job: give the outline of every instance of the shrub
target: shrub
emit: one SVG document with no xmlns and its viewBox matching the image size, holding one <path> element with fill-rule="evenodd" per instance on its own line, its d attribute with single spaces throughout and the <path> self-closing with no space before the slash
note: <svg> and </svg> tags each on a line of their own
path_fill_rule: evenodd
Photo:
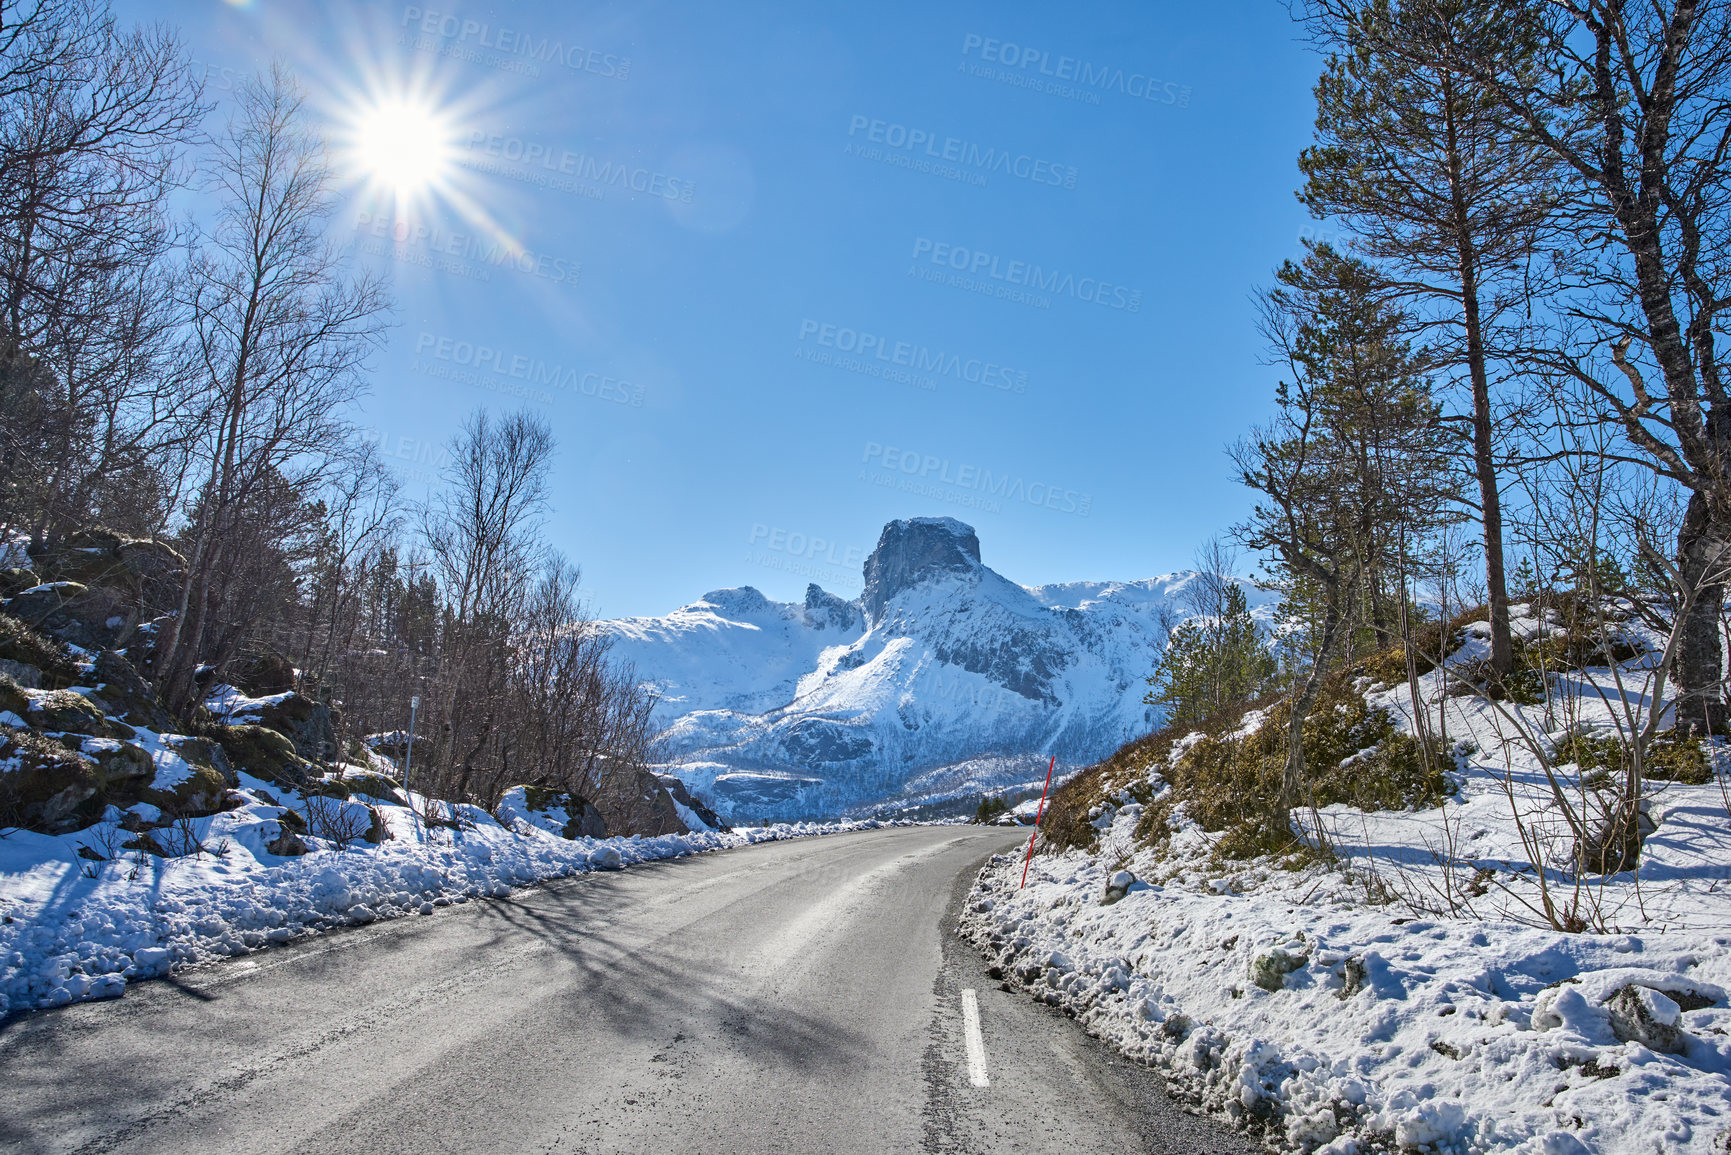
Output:
<svg viewBox="0 0 1731 1155">
<path fill-rule="evenodd" d="M 1648 779 L 1694 785 L 1701 785 L 1712 781 L 1712 772 L 1704 746 L 1699 738 L 1659 736 L 1649 746 L 1644 774 Z M 1559 764 L 1574 763 L 1590 784 L 1626 774 L 1628 750 L 1625 740 L 1614 736 L 1601 738 L 1575 733 L 1557 744 L 1553 759 Z"/>
<path fill-rule="evenodd" d="M 49 688 L 68 687 L 77 684 L 79 670 L 70 650 L 61 642 L 47 637 L 19 619 L 8 614 L 0 613 L 0 658 L 37 668 L 41 672 L 43 685 Z"/>
</svg>

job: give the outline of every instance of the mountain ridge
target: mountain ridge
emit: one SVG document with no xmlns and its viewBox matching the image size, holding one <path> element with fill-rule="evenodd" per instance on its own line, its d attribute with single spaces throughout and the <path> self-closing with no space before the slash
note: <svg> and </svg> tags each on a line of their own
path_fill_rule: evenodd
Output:
<svg viewBox="0 0 1731 1155">
<path fill-rule="evenodd" d="M 616 650 L 661 697 L 656 709 L 673 772 L 730 821 L 804 817 L 910 804 L 931 796 L 988 792 L 1035 777 L 1052 755 L 1071 768 L 1094 761 L 1158 723 L 1157 712 L 1142 703 L 1142 681 L 1153 670 L 1177 611 L 1175 600 L 1193 574 L 1180 573 L 1139 580 L 1020 586 L 985 565 L 975 529 L 951 517 L 892 520 L 863 564 L 864 590 L 851 602 L 810 584 L 803 602 L 774 602 L 750 585 L 714 590 L 667 615 L 608 620 Z"/>
</svg>

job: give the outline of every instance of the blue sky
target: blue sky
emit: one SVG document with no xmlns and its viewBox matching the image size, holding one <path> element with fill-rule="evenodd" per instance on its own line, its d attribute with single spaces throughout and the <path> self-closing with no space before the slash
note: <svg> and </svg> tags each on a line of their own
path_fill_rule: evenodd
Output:
<svg viewBox="0 0 1731 1155">
<path fill-rule="evenodd" d="M 977 527 L 986 563 L 1021 583 L 1145 577 L 1187 565 L 1197 542 L 1241 516 L 1247 498 L 1230 482 L 1223 447 L 1268 411 L 1272 375 L 1260 362 L 1248 295 L 1314 226 L 1292 196 L 1317 64 L 1279 4 L 912 4 L 327 4 L 267 0 L 127 3 L 122 17 L 178 23 L 220 101 L 237 78 L 279 57 L 296 70 L 335 146 L 353 139 L 365 110 L 384 99 L 437 114 L 444 179 L 402 205 L 363 179 L 366 159 L 339 147 L 344 201 L 331 235 L 393 279 L 397 318 L 361 417 L 415 497 L 438 471 L 440 447 L 475 406 L 544 413 L 559 439 L 550 534 L 583 571 L 594 610 L 604 616 L 663 613 L 715 587 L 753 584 L 774 598 L 799 599 L 809 579 L 845 596 L 858 594 L 860 561 L 890 518 L 949 514 Z"/>
</svg>

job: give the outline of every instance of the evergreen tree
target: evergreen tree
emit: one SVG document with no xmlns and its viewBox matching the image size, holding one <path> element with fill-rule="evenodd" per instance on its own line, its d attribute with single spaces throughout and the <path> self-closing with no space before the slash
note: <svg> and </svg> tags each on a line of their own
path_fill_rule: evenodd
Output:
<svg viewBox="0 0 1731 1155">
<path fill-rule="evenodd" d="M 1513 669 L 1492 392 L 1492 332 L 1501 315 L 1521 303 L 1534 275 L 1529 259 L 1554 203 L 1554 157 L 1533 144 L 1487 86 L 1451 63 L 1455 45 L 1468 44 L 1516 76 L 1531 70 L 1539 41 L 1537 24 L 1518 7 L 1457 0 L 1316 0 L 1309 15 L 1312 32 L 1333 50 L 1315 90 L 1317 144 L 1301 153 L 1300 168 L 1308 178 L 1299 196 L 1319 218 L 1337 217 L 1353 231 L 1355 247 L 1380 262 L 1385 286 L 1417 304 L 1437 326 L 1442 364 L 1464 370 L 1471 405 L 1465 421 L 1485 556 L 1492 664 L 1503 673 Z"/>
<path fill-rule="evenodd" d="M 1250 612 L 1246 595 L 1240 586 L 1233 582 L 1225 587 L 1223 614 L 1214 618 L 1192 618 L 1175 627 L 1153 675 L 1147 680 L 1151 688 L 1144 698 L 1146 704 L 1164 707 L 1169 724 L 1194 725 L 1224 709 L 1255 697 L 1276 671 L 1275 661 Z"/>
</svg>

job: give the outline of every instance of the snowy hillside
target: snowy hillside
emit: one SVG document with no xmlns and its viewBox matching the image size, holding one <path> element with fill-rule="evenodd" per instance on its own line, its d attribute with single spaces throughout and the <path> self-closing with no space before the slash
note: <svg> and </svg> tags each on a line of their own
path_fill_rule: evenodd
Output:
<svg viewBox="0 0 1731 1155">
<path fill-rule="evenodd" d="M 1054 753 L 1063 765 L 1082 765 L 1105 755 L 1158 721 L 1140 699 L 1167 635 L 1161 619 L 1191 574 L 1128 582 L 1075 582 L 1027 589 L 983 565 L 974 529 L 951 518 L 920 518 L 889 523 L 864 566 L 864 593 L 851 603 L 811 585 L 804 604 L 771 602 L 752 587 L 715 591 L 667 616 L 610 621 L 618 652 L 658 689 L 674 770 L 730 820 L 806 816 L 1006 786 L 1037 777 Z"/>
</svg>

